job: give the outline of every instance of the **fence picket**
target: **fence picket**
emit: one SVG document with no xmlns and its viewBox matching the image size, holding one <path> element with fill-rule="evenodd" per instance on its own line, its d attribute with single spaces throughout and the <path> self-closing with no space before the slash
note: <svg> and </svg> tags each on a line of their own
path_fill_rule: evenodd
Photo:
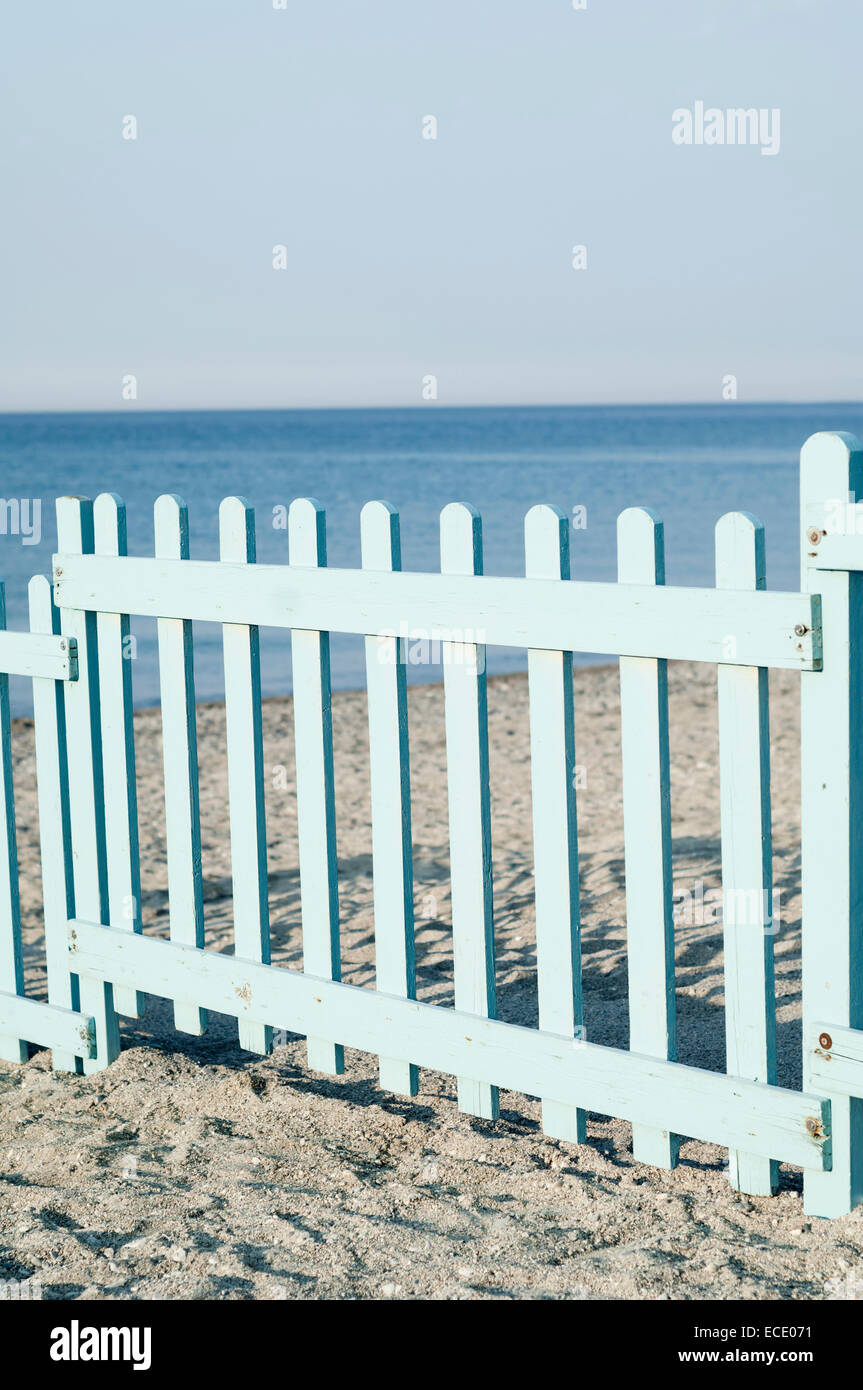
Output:
<svg viewBox="0 0 863 1390">
<path fill-rule="evenodd" d="M 105 839 L 107 870 L 108 924 L 141 932 L 141 898 L 131 673 L 130 626 L 128 615 L 101 612 L 96 615 L 105 818 Z M 93 508 L 94 553 L 102 555 L 126 555 L 126 510 L 121 497 L 106 492 L 96 497 Z M 114 988 L 114 1006 L 119 1013 L 138 1018 L 144 1013 L 145 999 L 143 993 Z"/>
<path fill-rule="evenodd" d="M 104 793 L 99 710 L 98 652 L 95 614 L 73 609 L 60 609 L 61 632 L 76 639 L 78 656 L 78 680 L 70 682 L 64 696 L 73 890 L 76 917 L 95 924 L 107 924 L 107 876 L 104 821 Z M 82 978 L 79 982 L 77 1007 L 95 1019 L 96 1056 L 83 1062 L 84 1072 L 89 1074 L 105 1067 L 118 1056 L 121 1045 L 111 983 Z M 56 508 L 58 548 L 69 554 L 92 554 L 94 541 L 93 506 L 91 499 L 70 496 L 57 498 Z"/>
<path fill-rule="evenodd" d="M 297 812 L 304 972 L 338 982 L 341 971 L 331 698 L 329 633 L 294 629 L 291 636 L 297 787 Z M 289 508 L 289 559 L 292 567 L 315 568 L 326 566 L 326 521 L 324 509 L 313 499 L 296 499 Z M 337 1075 L 344 1071 L 343 1044 L 310 1036 L 307 1040 L 308 1065 L 316 1070 Z"/>
<path fill-rule="evenodd" d="M 413 999 L 416 995 L 408 720 L 404 640 L 396 636 L 368 636 L 365 641 L 369 733 L 373 860 L 376 985 L 382 992 Z M 362 567 L 375 570 L 399 570 L 401 566 L 399 515 L 386 501 L 366 503 L 361 512 Z M 380 1057 L 379 1065 L 381 1087 L 413 1097 L 418 1091 L 418 1069 L 408 1061 Z"/>
<path fill-rule="evenodd" d="M 226 623 L 222 628 L 225 681 L 225 706 L 235 953 L 243 958 L 269 965 L 270 957 L 266 830 L 261 703 L 259 628 Z M 254 510 L 240 497 L 224 498 L 219 508 L 220 560 L 238 563 L 254 563 L 256 556 Z M 239 1041 L 242 1048 L 265 1055 L 272 1051 L 272 1027 L 239 1019 Z"/>
<path fill-rule="evenodd" d="M 203 947 L 204 932 L 197 743 L 191 620 L 158 618 L 157 629 L 162 726 L 170 937 L 173 941 Z M 167 494 L 158 497 L 154 506 L 155 553 L 157 558 L 189 560 L 189 527 L 187 506 L 177 495 Z M 207 1029 L 207 1011 L 190 1000 L 177 1000 L 173 1008 L 176 1029 L 199 1037 Z"/>
<path fill-rule="evenodd" d="M 62 683 L 47 677 L 33 677 L 34 732 L 46 963 L 49 1003 L 70 1010 L 78 1006 L 78 980 L 70 973 L 65 924 L 74 914 L 74 891 L 72 871 L 65 719 L 65 698 Z M 30 631 L 50 635 L 59 631 L 59 614 L 54 605 L 50 580 L 38 574 L 32 578 L 28 587 Z M 52 1067 L 59 1071 L 80 1071 L 80 1064 L 72 1053 L 56 1047 L 52 1049 Z"/>
<path fill-rule="evenodd" d="M 726 1044 L 726 1070 L 730 1075 L 770 1083 L 776 1081 L 776 1052 L 773 952 L 772 875 L 768 670 L 719 664 L 717 677 L 721 822 Z M 724 515 L 716 525 L 716 582 L 718 588 L 762 589 L 766 587 L 764 529 L 756 519 L 741 512 Z M 769 1195 L 778 1188 L 778 1162 L 763 1157 L 729 1150 L 729 1178 L 734 1187 L 747 1193 Z M 745 911 L 739 921 L 741 898 Z"/>
<path fill-rule="evenodd" d="M 24 982 L 19 897 L 17 842 L 12 770 L 11 727 L 8 674 L 0 671 L 0 990 L 19 995 L 24 995 Z M 26 1040 L 0 1033 L 0 1057 L 10 1062 L 25 1062 L 29 1054 Z M 6 630 L 5 585 L 0 580 L 0 631 Z"/>
<path fill-rule="evenodd" d="M 496 1018 L 496 992 L 493 912 L 485 645 L 474 641 L 446 641 L 442 643 L 449 818 L 455 1009 L 489 1018 Z M 482 574 L 482 536 L 480 515 L 469 505 L 452 503 L 440 512 L 441 572 L 474 575 Z M 499 1112 L 498 1088 L 470 1078 L 458 1077 L 458 1102 L 460 1110 L 487 1119 L 496 1119 Z"/>
<path fill-rule="evenodd" d="M 631 1050 L 673 1061 L 677 1056 L 669 772 L 667 662 L 662 658 L 620 657 L 621 744 L 626 885 L 627 948 Z M 618 581 L 622 584 L 665 584 L 663 522 L 647 508 L 629 508 L 618 517 Z M 678 1163 L 679 1137 L 665 1130 L 633 1123 L 633 1154 L 638 1161 L 672 1169 Z"/>
<path fill-rule="evenodd" d="M 540 1029 L 573 1037 L 582 1029 L 582 1000 L 572 664 L 572 653 L 528 650 L 528 673 L 535 886 L 537 981 Z M 570 579 L 568 518 L 554 506 L 534 506 L 525 517 L 525 573 L 528 578 Z M 541 1120 L 545 1133 L 578 1144 L 586 1138 L 586 1112 L 543 1099 Z"/>
</svg>

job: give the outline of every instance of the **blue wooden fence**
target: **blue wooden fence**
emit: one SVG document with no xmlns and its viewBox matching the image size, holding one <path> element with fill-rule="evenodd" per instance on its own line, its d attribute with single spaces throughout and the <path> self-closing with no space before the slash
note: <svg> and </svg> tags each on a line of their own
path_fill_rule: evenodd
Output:
<svg viewBox="0 0 863 1390">
<path fill-rule="evenodd" d="M 243 1048 L 266 1054 L 276 1026 L 306 1035 L 310 1068 L 339 1074 L 346 1044 L 378 1055 L 382 1088 L 414 1096 L 419 1065 L 455 1075 L 462 1111 L 494 1120 L 501 1086 L 541 1097 L 545 1132 L 583 1143 L 587 1110 L 631 1120 L 636 1158 L 671 1169 L 683 1135 L 728 1147 L 731 1183 L 747 1193 L 774 1192 L 780 1160 L 804 1168 L 806 1209 L 829 1217 L 849 1210 L 863 1195 L 863 888 L 863 546 L 844 501 L 863 492 L 863 452 L 852 436 L 822 433 L 807 441 L 801 463 L 802 580 L 797 594 L 765 590 L 763 528 L 742 512 L 717 523 L 715 588 L 665 586 L 662 522 L 648 510 L 631 508 L 619 518 L 618 583 L 573 582 L 569 577 L 568 522 L 554 507 L 534 506 L 525 523 L 525 578 L 484 577 L 480 517 L 466 505 L 448 505 L 441 516 L 441 574 L 402 571 L 398 515 L 386 502 L 370 502 L 362 511 L 362 569 L 328 568 L 324 512 L 308 498 L 292 504 L 289 566 L 256 565 L 253 512 L 240 498 L 227 498 L 220 509 L 220 561 L 190 560 L 186 505 L 170 495 L 156 501 L 154 558 L 127 557 L 124 506 L 116 496 L 59 499 L 54 588 L 39 576 L 30 585 L 30 632 L 0 635 L 0 1056 L 25 1061 L 28 1043 L 52 1048 L 55 1068 L 89 1071 L 108 1066 L 119 1052 L 118 1015 L 139 1016 L 146 993 L 172 999 L 177 1030 L 200 1035 L 211 1009 L 236 1017 Z M 677 1063 L 666 660 L 717 664 L 723 887 L 764 907 L 724 920 L 727 1074 Z M 582 1034 L 572 652 L 617 652 L 620 665 L 630 1031 L 629 1052 L 589 1042 Z M 497 1021 L 484 648 L 479 640 L 528 651 L 539 1027 L 530 1029 Z M 455 1008 L 416 1001 L 404 633 L 443 634 Z M 767 673 L 772 666 L 801 673 L 804 1090 L 776 1086 L 771 901 L 770 781 Z M 331 631 L 363 635 L 367 660 L 377 989 L 341 983 L 329 653 Z M 304 973 L 270 966 L 258 627 L 291 628 Z M 204 934 L 192 644 L 193 619 L 223 625 L 235 954 L 207 951 Z M 131 614 L 157 619 L 164 757 L 170 940 L 142 935 L 130 665 L 123 657 Z M 48 1002 L 26 998 L 23 982 L 7 683 L 13 672 L 33 678 Z"/>
</svg>

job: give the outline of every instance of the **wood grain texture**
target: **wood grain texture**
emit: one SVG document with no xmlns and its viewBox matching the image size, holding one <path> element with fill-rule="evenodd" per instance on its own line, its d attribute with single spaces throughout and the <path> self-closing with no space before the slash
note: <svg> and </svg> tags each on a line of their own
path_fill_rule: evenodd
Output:
<svg viewBox="0 0 863 1390">
<path fill-rule="evenodd" d="M 813 1084 L 832 1097 L 850 1097 L 863 1099 L 863 1030 L 840 1027 L 833 1022 L 815 1019 L 808 1024 L 804 1042 L 808 1072 Z"/>
</svg>

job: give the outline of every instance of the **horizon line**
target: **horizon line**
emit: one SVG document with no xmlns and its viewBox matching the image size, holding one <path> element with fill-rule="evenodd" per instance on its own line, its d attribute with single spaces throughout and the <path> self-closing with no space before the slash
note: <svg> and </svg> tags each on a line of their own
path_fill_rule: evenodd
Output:
<svg viewBox="0 0 863 1390">
<path fill-rule="evenodd" d="M 492 403 L 486 402 L 448 404 L 427 402 L 393 405 L 359 405 L 353 404 L 322 406 L 191 406 L 139 407 L 134 405 L 113 409 L 80 407 L 36 409 L 0 409 L 0 418 L 89 415 L 110 416 L 149 416 L 179 414 L 224 414 L 372 412 L 446 412 L 480 410 L 517 410 L 686 409 L 727 409 L 777 407 L 832 407 L 863 406 L 863 398 L 820 398 L 803 400 L 665 401 L 533 402 Z"/>
</svg>

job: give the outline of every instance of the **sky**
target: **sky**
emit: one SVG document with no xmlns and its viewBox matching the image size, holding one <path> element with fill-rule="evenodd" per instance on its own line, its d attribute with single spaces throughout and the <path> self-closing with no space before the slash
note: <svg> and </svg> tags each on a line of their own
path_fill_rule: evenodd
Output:
<svg viewBox="0 0 863 1390">
<path fill-rule="evenodd" d="M 0 46 L 0 259 L 0 410 L 112 410 L 692 401 L 856 400 L 863 386 L 860 252 L 863 5 L 854 0 L 588 0 L 360 0 L 42 0 L 6 9 Z M 675 111 L 778 110 L 778 151 L 763 154 L 761 144 L 675 143 Z"/>
</svg>

